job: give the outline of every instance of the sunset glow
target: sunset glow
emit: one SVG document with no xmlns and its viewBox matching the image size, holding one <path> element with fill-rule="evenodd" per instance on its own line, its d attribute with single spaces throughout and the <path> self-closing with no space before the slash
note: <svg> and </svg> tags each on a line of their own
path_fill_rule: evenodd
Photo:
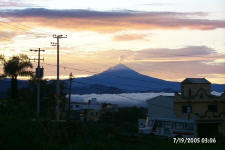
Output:
<svg viewBox="0 0 225 150">
<path fill-rule="evenodd" d="M 118 63 L 122 63 L 135 70 L 146 75 L 172 81 L 180 81 L 188 77 L 204 77 L 213 83 L 225 84 L 225 0 L 155 0 L 115 0 L 111 1 L 99 0 L 63 0 L 39 0 L 35 1 L 23 0 L 0 0 L 0 54 L 4 54 L 6 58 L 18 54 L 23 53 L 34 59 L 37 55 L 28 51 L 31 49 L 41 48 L 46 50 L 42 55 L 46 60 L 41 64 L 45 69 L 45 74 L 46 78 L 54 78 L 56 75 L 56 48 L 51 46 L 50 42 L 56 42 L 52 35 L 55 34 L 66 34 L 68 38 L 60 40 L 60 72 L 61 78 L 67 78 L 71 71 L 77 77 L 89 76 L 101 72 Z"/>
</svg>

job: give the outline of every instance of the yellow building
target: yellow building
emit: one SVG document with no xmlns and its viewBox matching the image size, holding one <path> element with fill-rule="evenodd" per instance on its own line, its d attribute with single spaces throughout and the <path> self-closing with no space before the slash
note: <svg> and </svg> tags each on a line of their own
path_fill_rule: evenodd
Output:
<svg viewBox="0 0 225 150">
<path fill-rule="evenodd" d="M 184 118 L 195 119 L 197 124 L 197 129 L 198 135 L 203 137 L 206 136 L 212 136 L 217 134 L 215 133 L 220 133 L 225 135 L 225 93 L 224 93 L 220 96 L 216 96 L 211 94 L 211 83 L 207 80 L 204 78 L 186 78 L 185 80 L 181 82 L 181 94 L 175 93 L 174 110 L 175 115 L 179 118 Z"/>
</svg>

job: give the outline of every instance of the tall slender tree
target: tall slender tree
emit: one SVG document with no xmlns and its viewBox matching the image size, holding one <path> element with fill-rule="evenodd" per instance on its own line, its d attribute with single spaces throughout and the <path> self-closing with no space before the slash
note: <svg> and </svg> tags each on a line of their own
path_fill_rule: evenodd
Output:
<svg viewBox="0 0 225 150">
<path fill-rule="evenodd" d="M 11 79 L 11 98 L 16 99 L 18 95 L 18 82 L 17 77 L 20 76 L 32 76 L 33 74 L 34 73 L 30 70 L 29 69 L 33 68 L 33 66 L 29 59 L 27 55 L 21 54 L 20 55 L 14 56 L 13 56 L 7 60 L 1 55 L 1 59 L 3 62 L 3 75 L 0 76 L 5 77 L 10 77 Z"/>
</svg>

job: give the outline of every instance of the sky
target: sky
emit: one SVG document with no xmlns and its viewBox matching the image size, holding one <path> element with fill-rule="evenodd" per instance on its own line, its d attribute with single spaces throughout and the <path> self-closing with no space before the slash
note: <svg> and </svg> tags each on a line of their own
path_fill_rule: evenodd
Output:
<svg viewBox="0 0 225 150">
<path fill-rule="evenodd" d="M 172 81 L 181 81 L 188 77 L 204 77 L 213 83 L 225 83 L 225 0 L 120 0 L 62 0 L 0 0 L 0 54 L 4 54 L 6 58 L 22 53 L 27 55 L 31 58 L 35 58 L 37 54 L 28 50 L 40 48 L 46 50 L 41 54 L 45 61 L 40 63 L 45 69 L 45 78 L 55 78 L 56 74 L 56 47 L 51 46 L 50 42 L 57 42 L 51 35 L 56 34 L 67 35 L 67 38 L 60 39 L 60 78 L 68 78 L 70 71 L 77 77 L 89 76 L 95 73 L 99 73 L 119 63 L 124 64 L 140 73 L 154 77 Z M 34 62 L 34 67 L 38 63 Z"/>
</svg>

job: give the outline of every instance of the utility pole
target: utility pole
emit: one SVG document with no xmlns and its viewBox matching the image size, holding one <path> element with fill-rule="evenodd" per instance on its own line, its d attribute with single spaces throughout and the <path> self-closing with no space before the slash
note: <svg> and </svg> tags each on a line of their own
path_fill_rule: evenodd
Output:
<svg viewBox="0 0 225 150">
<path fill-rule="evenodd" d="M 40 53 L 41 51 L 43 52 L 46 50 L 42 50 L 39 48 L 40 49 L 33 50 L 31 49 L 30 51 L 38 52 L 38 57 L 37 59 L 33 58 L 35 59 L 29 59 L 31 60 L 35 60 L 33 61 L 37 60 L 38 61 L 38 65 L 36 69 L 37 87 L 37 118 L 39 118 L 40 112 L 40 80 L 43 76 L 43 68 L 44 67 L 40 68 L 40 60 L 44 61 L 44 58 L 41 59 L 40 57 Z"/>
<path fill-rule="evenodd" d="M 71 106 L 70 108 L 71 102 L 71 91 L 73 76 L 72 71 L 69 76 L 69 93 L 68 106 L 68 119 L 70 122 L 70 118 Z"/>
<path fill-rule="evenodd" d="M 52 37 L 57 39 L 57 42 L 56 43 L 52 42 L 51 43 L 52 46 L 57 46 L 57 75 L 56 90 L 56 120 L 59 120 L 60 118 L 60 105 L 61 101 L 60 103 L 60 97 L 59 99 L 60 95 L 60 88 L 59 73 L 59 48 L 60 44 L 59 43 L 59 39 L 63 38 L 67 38 L 67 35 L 52 35 L 54 36 Z"/>
</svg>

